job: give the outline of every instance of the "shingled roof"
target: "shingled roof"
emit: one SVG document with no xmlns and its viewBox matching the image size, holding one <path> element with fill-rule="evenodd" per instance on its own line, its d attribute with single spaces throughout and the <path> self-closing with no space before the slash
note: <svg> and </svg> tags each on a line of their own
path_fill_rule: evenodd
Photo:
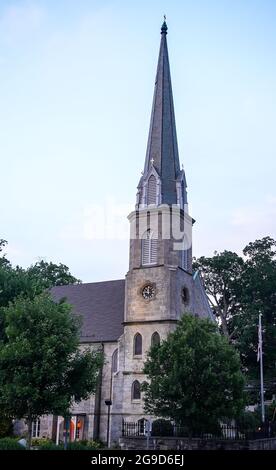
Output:
<svg viewBox="0 0 276 470">
<path fill-rule="evenodd" d="M 112 281 L 108 281 L 92 283 L 87 283 L 75 285 L 57 286 L 51 289 L 51 293 L 55 302 L 65 298 L 73 307 L 73 313 L 82 317 L 81 342 L 100 342 L 115 341 L 120 337 L 123 332 L 124 309 L 125 289 L 125 280 L 116 280 Z"/>
</svg>

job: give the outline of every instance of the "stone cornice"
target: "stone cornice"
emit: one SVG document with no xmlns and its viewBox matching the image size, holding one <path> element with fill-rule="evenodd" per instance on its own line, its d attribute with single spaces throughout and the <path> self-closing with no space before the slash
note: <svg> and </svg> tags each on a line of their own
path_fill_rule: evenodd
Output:
<svg viewBox="0 0 276 470">
<path fill-rule="evenodd" d="M 167 318 L 169 319 L 165 319 L 147 320 L 141 320 L 129 321 L 121 323 L 125 326 L 128 325 L 148 324 L 151 323 L 178 323 L 179 320 L 175 319 L 173 319 Z"/>
</svg>

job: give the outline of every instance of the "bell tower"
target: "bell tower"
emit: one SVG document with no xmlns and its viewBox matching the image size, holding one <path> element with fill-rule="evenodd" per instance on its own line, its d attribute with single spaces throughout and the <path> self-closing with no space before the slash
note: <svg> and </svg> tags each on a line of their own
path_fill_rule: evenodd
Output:
<svg viewBox="0 0 276 470">
<path fill-rule="evenodd" d="M 123 418 L 137 419 L 143 415 L 143 403 L 140 385 L 145 379 L 143 372 L 143 364 L 150 347 L 165 338 L 175 327 L 181 316 L 186 312 L 202 316 L 210 315 L 205 295 L 192 272 L 192 228 L 194 221 L 188 211 L 185 170 L 180 167 L 167 42 L 167 25 L 164 20 L 161 30 L 161 38 L 146 155 L 144 168 L 138 186 L 135 210 L 128 217 L 130 224 L 130 237 L 129 270 L 126 277 L 124 329 L 124 357 L 122 366 L 124 378 L 123 393 Z"/>
</svg>

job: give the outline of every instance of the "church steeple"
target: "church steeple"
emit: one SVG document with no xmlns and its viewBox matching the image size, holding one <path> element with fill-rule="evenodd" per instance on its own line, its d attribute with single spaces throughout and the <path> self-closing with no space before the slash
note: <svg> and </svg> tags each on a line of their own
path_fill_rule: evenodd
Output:
<svg viewBox="0 0 276 470">
<path fill-rule="evenodd" d="M 147 194 L 150 188 L 147 188 L 146 181 L 150 173 L 155 173 L 159 186 L 156 191 L 156 204 L 179 204 L 183 209 L 186 202 L 186 185 L 184 171 L 180 171 L 177 139 L 174 109 L 167 42 L 167 25 L 165 20 L 161 28 L 161 39 L 154 93 L 150 125 L 145 163 L 143 175 L 138 187 L 139 190 L 138 207 L 144 207 L 148 205 L 147 198 Z"/>
</svg>

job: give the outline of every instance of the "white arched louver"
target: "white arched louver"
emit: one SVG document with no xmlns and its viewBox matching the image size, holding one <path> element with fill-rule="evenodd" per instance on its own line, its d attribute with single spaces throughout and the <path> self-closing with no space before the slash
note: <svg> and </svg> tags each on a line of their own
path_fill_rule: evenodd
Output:
<svg viewBox="0 0 276 470">
<path fill-rule="evenodd" d="M 147 205 L 156 204 L 157 189 L 156 178 L 154 175 L 151 175 L 148 181 L 147 194 Z"/>
<path fill-rule="evenodd" d="M 153 232 L 149 229 L 150 230 L 147 230 L 143 236 L 142 241 L 142 265 L 152 265 L 157 263 L 157 251 L 158 241 L 154 236 Z"/>
</svg>

